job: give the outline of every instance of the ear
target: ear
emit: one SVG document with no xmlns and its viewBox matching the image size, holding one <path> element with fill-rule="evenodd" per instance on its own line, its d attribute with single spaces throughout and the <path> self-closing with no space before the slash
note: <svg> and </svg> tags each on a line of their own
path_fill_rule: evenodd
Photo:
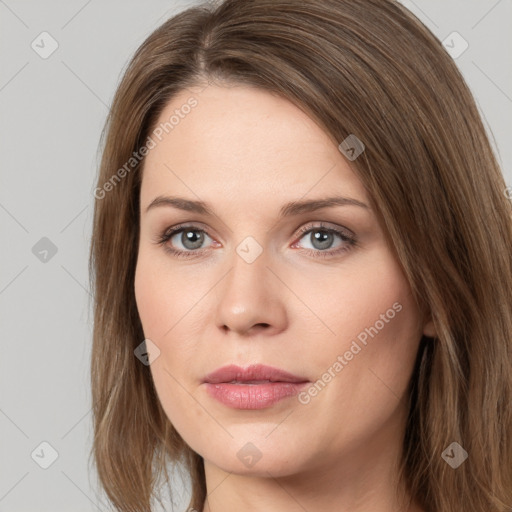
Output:
<svg viewBox="0 0 512 512">
<path fill-rule="evenodd" d="M 437 333 L 433 322 L 431 318 L 424 324 L 423 331 L 423 335 L 430 338 L 435 338 L 437 335 Z"/>
</svg>

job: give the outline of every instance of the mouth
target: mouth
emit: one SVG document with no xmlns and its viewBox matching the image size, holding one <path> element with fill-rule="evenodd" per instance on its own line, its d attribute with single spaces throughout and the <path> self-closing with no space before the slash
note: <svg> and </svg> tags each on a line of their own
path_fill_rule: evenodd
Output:
<svg viewBox="0 0 512 512">
<path fill-rule="evenodd" d="M 251 385 L 264 384 L 272 382 L 283 382 L 281 381 L 261 380 L 255 381 L 257 380 L 249 381 L 242 381 L 234 380 L 228 383 L 231 384 L 240 384 Z"/>
<path fill-rule="evenodd" d="M 205 377 L 203 382 L 212 384 L 227 383 L 254 384 L 260 384 L 272 382 L 283 382 L 292 383 L 309 382 L 306 378 L 299 376 L 278 368 L 259 364 L 255 364 L 244 368 L 234 365 L 230 365 L 222 367 L 209 374 Z"/>
<path fill-rule="evenodd" d="M 226 406 L 235 409 L 261 409 L 270 407 L 280 401 L 295 395 L 310 382 L 308 379 L 277 368 L 263 365 L 252 365 L 244 368 L 234 365 L 229 365 L 218 369 L 205 377 L 203 383 L 210 396 Z"/>
</svg>

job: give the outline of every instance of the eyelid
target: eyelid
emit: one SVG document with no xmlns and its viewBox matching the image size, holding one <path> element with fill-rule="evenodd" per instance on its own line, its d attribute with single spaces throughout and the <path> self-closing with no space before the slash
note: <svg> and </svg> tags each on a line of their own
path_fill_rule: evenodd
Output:
<svg viewBox="0 0 512 512">
<path fill-rule="evenodd" d="M 331 227 L 326 222 L 320 221 L 310 221 L 295 232 L 295 240 L 290 247 L 294 248 L 301 239 L 307 234 L 314 231 L 324 231 L 336 235 L 342 239 L 342 246 L 335 249 L 328 249 L 324 250 L 304 248 L 300 250 L 304 253 L 309 254 L 314 258 L 333 259 L 359 245 L 358 239 L 354 233 L 346 227 L 335 224 Z M 190 250 L 185 250 L 168 247 L 167 243 L 171 238 L 186 230 L 202 232 L 217 243 L 214 237 L 209 234 L 209 228 L 205 228 L 204 224 L 200 222 L 191 221 L 189 222 L 181 223 L 168 228 L 154 240 L 154 243 L 163 246 L 165 251 L 177 258 L 181 258 L 190 259 L 199 257 L 209 249 L 205 248 Z"/>
<path fill-rule="evenodd" d="M 153 242 L 162 244 L 169 240 L 181 232 L 188 230 L 202 232 L 210 238 L 215 241 L 217 237 L 212 236 L 209 231 L 209 228 L 206 228 L 204 224 L 197 222 L 190 222 L 180 223 L 164 230 L 161 234 L 157 234 L 156 240 Z M 199 252 L 204 249 L 198 249 L 196 250 L 187 252 Z"/>
<path fill-rule="evenodd" d="M 304 226 L 303 226 L 297 231 L 295 236 L 303 237 L 303 235 L 311 231 L 318 230 L 323 230 L 334 233 L 342 235 L 349 239 L 355 239 L 355 234 L 349 229 L 343 226 L 323 221 L 311 221 Z M 312 223 L 318 223 L 318 225 L 312 225 Z"/>
<path fill-rule="evenodd" d="M 355 238 L 355 233 L 347 228 L 334 223 L 318 220 L 316 221 L 310 221 L 296 230 L 294 232 L 291 236 L 296 237 L 300 237 L 311 230 L 318 229 L 324 229 L 327 231 L 340 232 L 348 238 Z M 219 238 L 210 234 L 210 228 L 205 224 L 199 221 L 190 221 L 188 222 L 179 223 L 164 230 L 161 236 L 169 234 L 176 234 L 177 230 L 188 228 L 192 230 L 204 231 L 211 238 Z M 318 223 L 318 226 L 313 224 Z"/>
</svg>

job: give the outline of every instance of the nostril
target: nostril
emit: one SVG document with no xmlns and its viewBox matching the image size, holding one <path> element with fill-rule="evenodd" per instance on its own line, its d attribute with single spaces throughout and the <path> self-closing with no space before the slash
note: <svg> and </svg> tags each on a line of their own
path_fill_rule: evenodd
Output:
<svg viewBox="0 0 512 512">
<path fill-rule="evenodd" d="M 257 323 L 248 329 L 244 331 L 244 335 L 250 332 L 255 330 L 266 329 L 270 327 L 270 324 L 266 323 Z M 228 332 L 235 329 L 229 327 L 228 325 L 224 324 L 221 328 L 224 332 Z"/>
</svg>

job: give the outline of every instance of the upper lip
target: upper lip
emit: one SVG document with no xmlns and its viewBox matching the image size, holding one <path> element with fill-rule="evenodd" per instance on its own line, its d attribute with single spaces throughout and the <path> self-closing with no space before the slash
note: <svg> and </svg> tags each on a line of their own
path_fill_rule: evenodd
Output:
<svg viewBox="0 0 512 512">
<path fill-rule="evenodd" d="M 247 383 L 272 382 L 288 382 L 292 383 L 307 382 L 308 380 L 302 377 L 294 375 L 286 371 L 269 366 L 259 364 L 255 364 L 244 368 L 236 365 L 229 365 L 219 368 L 205 377 L 204 382 L 213 384 L 222 383 L 243 382 Z"/>
</svg>

